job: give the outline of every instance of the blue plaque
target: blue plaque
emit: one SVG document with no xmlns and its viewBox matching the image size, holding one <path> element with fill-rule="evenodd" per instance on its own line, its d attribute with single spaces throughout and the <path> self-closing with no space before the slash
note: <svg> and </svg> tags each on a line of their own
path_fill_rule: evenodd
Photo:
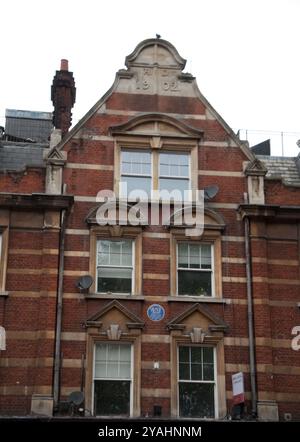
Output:
<svg viewBox="0 0 300 442">
<path fill-rule="evenodd" d="M 165 315 L 165 310 L 161 305 L 157 304 L 153 304 L 147 308 L 147 314 L 150 320 L 155 321 L 159 321 L 163 319 Z"/>
</svg>

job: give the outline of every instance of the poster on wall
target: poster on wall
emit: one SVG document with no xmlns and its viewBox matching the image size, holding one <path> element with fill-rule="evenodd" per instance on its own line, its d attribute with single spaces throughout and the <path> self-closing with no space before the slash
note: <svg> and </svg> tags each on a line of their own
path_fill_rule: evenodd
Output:
<svg viewBox="0 0 300 442">
<path fill-rule="evenodd" d="M 235 404 L 239 404 L 244 402 L 245 401 L 244 384 L 243 372 L 239 372 L 232 375 L 232 383 L 233 399 L 233 403 Z"/>
</svg>

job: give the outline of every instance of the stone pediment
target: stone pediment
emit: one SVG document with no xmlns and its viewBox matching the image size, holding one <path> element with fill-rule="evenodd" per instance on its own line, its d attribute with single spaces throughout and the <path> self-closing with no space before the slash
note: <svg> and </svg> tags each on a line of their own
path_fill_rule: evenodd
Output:
<svg viewBox="0 0 300 442">
<path fill-rule="evenodd" d="M 267 171 L 267 169 L 265 166 L 259 159 L 255 158 L 253 161 L 248 164 L 245 170 L 245 174 L 248 176 L 249 175 L 256 175 L 254 176 L 262 175 L 262 176 L 266 175 Z"/>
<path fill-rule="evenodd" d="M 141 329 L 144 327 L 144 323 L 141 319 L 126 308 L 126 307 L 116 300 L 113 300 L 107 304 L 96 313 L 87 320 L 85 324 L 86 328 L 93 327 L 100 329 L 103 333 L 108 335 L 109 339 L 118 339 L 122 333 L 128 333 L 129 330 L 134 329 Z M 110 337 L 115 335 L 115 337 Z"/>
<path fill-rule="evenodd" d="M 203 136 L 203 131 L 191 127 L 182 122 L 177 119 L 164 114 L 156 113 L 148 113 L 134 117 L 124 124 L 111 127 L 110 130 L 111 134 L 116 135 L 135 135 L 142 136 L 188 138 L 199 139 Z"/>
<path fill-rule="evenodd" d="M 203 333 L 207 335 L 213 332 L 225 332 L 228 327 L 226 323 L 208 308 L 199 303 L 197 303 L 190 307 L 182 313 L 171 320 L 167 325 L 169 330 L 178 330 L 182 332 L 191 336 L 192 340 Z"/>
<path fill-rule="evenodd" d="M 52 150 L 46 152 L 45 157 L 47 164 L 64 165 L 66 161 L 66 152 L 62 151 L 61 150 L 57 148 L 53 148 Z"/>
<path fill-rule="evenodd" d="M 139 232 L 141 226 L 149 225 L 148 219 L 143 213 L 139 211 L 138 207 L 135 207 L 135 203 L 130 203 L 117 199 L 112 199 L 109 201 L 103 201 L 89 211 L 84 221 L 90 226 L 103 226 L 111 236 L 122 236 L 124 231 L 127 231 L 127 225 L 131 230 L 133 232 Z"/>
<path fill-rule="evenodd" d="M 190 207 L 187 206 L 182 209 L 178 210 L 171 215 L 167 224 L 173 227 L 182 227 L 186 228 L 188 224 L 187 223 L 190 219 L 190 225 L 192 224 L 192 220 L 196 215 L 195 207 L 191 203 Z M 203 214 L 203 225 L 205 229 L 223 230 L 226 226 L 225 221 L 221 214 L 212 209 L 205 207 Z"/>
</svg>

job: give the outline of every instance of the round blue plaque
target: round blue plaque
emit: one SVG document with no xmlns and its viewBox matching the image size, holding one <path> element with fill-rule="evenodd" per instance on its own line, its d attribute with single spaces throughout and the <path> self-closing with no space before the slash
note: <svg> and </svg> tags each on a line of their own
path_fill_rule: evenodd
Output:
<svg viewBox="0 0 300 442">
<path fill-rule="evenodd" d="M 165 310 L 161 305 L 157 304 L 153 304 L 147 308 L 147 314 L 150 320 L 155 321 L 159 321 L 163 319 L 165 315 Z"/>
</svg>

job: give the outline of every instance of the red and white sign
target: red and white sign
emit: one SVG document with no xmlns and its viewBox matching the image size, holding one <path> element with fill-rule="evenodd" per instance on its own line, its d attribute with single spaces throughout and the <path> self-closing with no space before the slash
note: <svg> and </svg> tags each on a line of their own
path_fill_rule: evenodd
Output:
<svg viewBox="0 0 300 442">
<path fill-rule="evenodd" d="M 233 403 L 235 404 L 239 404 L 244 402 L 245 401 L 244 384 L 243 374 L 242 372 L 238 372 L 238 373 L 232 375 L 232 381 L 233 399 Z"/>
</svg>

